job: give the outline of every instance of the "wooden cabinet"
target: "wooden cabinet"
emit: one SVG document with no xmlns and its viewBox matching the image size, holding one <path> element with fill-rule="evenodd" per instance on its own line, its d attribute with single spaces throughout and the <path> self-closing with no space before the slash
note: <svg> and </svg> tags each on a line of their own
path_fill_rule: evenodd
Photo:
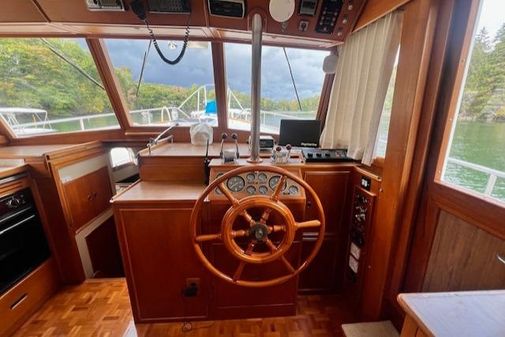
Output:
<svg viewBox="0 0 505 337">
<path fill-rule="evenodd" d="M 180 205 L 178 206 L 126 208 L 115 209 L 115 214 L 118 225 L 118 231 L 133 312 L 136 322 L 141 322 L 189 319 L 202 319 L 207 317 L 209 296 L 207 275 L 193 248 L 189 223 L 192 205 Z M 189 279 L 199 279 L 200 288 L 196 297 L 183 297 L 183 291 Z"/>
<path fill-rule="evenodd" d="M 345 220 L 348 200 L 349 196 L 348 186 L 350 181 L 351 169 L 346 166 L 340 169 L 305 171 L 304 178 L 315 191 L 318 195 L 324 208 L 326 220 L 326 232 L 323 245 L 320 252 L 308 268 L 300 275 L 300 291 L 335 291 L 341 287 L 345 264 L 345 256 L 348 231 Z M 309 252 L 314 241 L 315 233 L 305 232 L 303 238 L 302 257 Z M 306 219 L 313 219 L 317 218 L 316 211 L 313 206 L 314 202 L 308 194 L 307 196 L 307 207 L 305 213 Z"/>
<path fill-rule="evenodd" d="M 41 306 L 44 301 L 56 291 L 59 282 L 57 272 L 53 258 L 50 258 L 7 292 L 0 296 L 0 337 L 7 337 L 23 324 L 23 322 Z"/>
<path fill-rule="evenodd" d="M 63 192 L 67 202 L 67 206 L 70 210 L 71 223 L 69 225 L 75 232 L 83 226 L 95 217 L 104 211 L 109 207 L 109 202 L 112 196 L 110 184 L 108 167 L 102 167 L 97 170 L 63 184 Z"/>
</svg>

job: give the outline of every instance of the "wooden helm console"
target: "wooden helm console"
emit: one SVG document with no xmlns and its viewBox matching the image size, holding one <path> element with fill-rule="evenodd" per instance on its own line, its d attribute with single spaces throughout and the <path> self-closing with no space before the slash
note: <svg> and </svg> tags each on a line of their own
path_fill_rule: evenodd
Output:
<svg viewBox="0 0 505 337">
<path fill-rule="evenodd" d="M 207 269 L 216 276 L 228 282 L 245 287 L 265 287 L 281 284 L 296 276 L 307 267 L 317 254 L 322 244 L 325 230 L 325 219 L 322 205 L 315 191 L 304 180 L 282 168 L 274 166 L 258 165 L 244 166 L 232 170 L 218 177 L 205 189 L 196 202 L 191 215 L 191 226 L 193 233 L 193 243 L 198 257 Z M 249 172 L 258 172 L 262 171 L 279 174 L 280 180 L 271 196 L 259 195 L 248 196 L 238 199 L 226 188 L 225 183 L 231 177 Z M 313 197 L 317 211 L 318 219 L 300 222 L 296 221 L 290 209 L 279 199 L 284 185 L 288 178 L 300 185 Z M 217 187 L 232 204 L 223 217 L 220 232 L 211 234 L 201 234 L 200 224 L 201 212 L 206 199 Z M 297 231 L 307 228 L 318 228 L 318 236 L 312 250 L 306 259 L 294 267 L 286 258 L 285 255 L 293 244 Z M 228 252 L 240 262 L 234 273 L 227 273 L 220 270 L 212 264 L 202 248 L 204 242 L 221 241 Z M 269 263 L 278 260 L 282 261 L 287 271 L 281 276 L 261 281 L 241 279 L 242 274 L 247 264 L 254 264 L 259 265 Z M 285 224 L 279 225 L 269 224 L 269 218 L 272 212 L 278 213 Z M 238 217 L 243 217 L 250 228 L 234 230 L 234 225 Z M 253 209 L 262 209 L 261 216 L 255 219 L 248 210 Z M 274 241 L 269 236 L 275 234 L 282 234 L 282 238 Z M 245 240 L 246 244 L 243 249 L 235 239 Z M 254 251 L 261 246 L 266 249 L 261 252 Z"/>
</svg>

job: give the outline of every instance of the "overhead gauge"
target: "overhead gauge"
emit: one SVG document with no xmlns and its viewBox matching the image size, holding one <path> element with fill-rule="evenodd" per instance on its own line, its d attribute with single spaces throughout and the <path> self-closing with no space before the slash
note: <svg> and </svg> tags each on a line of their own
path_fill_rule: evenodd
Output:
<svg viewBox="0 0 505 337">
<path fill-rule="evenodd" d="M 246 189 L 246 191 L 249 195 L 253 195 L 256 194 L 256 189 L 255 187 L 250 185 L 250 187 L 249 185 Z"/>
<path fill-rule="evenodd" d="M 259 190 L 258 188 L 260 194 L 265 195 L 268 193 L 268 189 L 267 186 L 263 185 L 259 186 Z"/>
<path fill-rule="evenodd" d="M 239 192 L 243 190 L 245 186 L 245 181 L 242 177 L 238 176 L 235 176 L 228 179 L 227 184 L 228 189 L 233 192 Z"/>
</svg>

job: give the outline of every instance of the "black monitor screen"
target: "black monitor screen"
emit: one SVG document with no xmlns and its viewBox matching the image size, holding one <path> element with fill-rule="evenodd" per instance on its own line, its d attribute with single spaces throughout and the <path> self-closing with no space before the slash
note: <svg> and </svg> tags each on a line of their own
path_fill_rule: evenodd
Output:
<svg viewBox="0 0 505 337">
<path fill-rule="evenodd" d="M 290 120 L 284 119 L 280 121 L 280 126 L 279 145 L 284 145 L 291 144 L 292 146 L 305 147 L 318 147 L 321 131 L 321 122 L 318 120 Z"/>
</svg>

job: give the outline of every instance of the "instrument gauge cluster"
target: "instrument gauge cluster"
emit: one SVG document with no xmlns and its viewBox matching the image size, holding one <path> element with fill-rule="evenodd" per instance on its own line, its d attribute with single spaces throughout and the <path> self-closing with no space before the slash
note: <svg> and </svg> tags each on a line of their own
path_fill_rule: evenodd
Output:
<svg viewBox="0 0 505 337">
<path fill-rule="evenodd" d="M 235 194 L 241 194 L 246 196 L 261 195 L 269 195 L 273 194 L 281 180 L 282 176 L 278 174 L 259 171 L 261 172 L 250 172 L 230 177 L 225 183 L 226 188 L 231 192 Z M 290 179 L 289 178 L 285 180 L 280 196 L 283 197 L 294 197 L 302 195 L 301 187 Z M 223 192 L 217 186 L 214 194 L 224 197 Z M 222 171 L 214 176 L 217 178 L 224 174 Z"/>
</svg>

